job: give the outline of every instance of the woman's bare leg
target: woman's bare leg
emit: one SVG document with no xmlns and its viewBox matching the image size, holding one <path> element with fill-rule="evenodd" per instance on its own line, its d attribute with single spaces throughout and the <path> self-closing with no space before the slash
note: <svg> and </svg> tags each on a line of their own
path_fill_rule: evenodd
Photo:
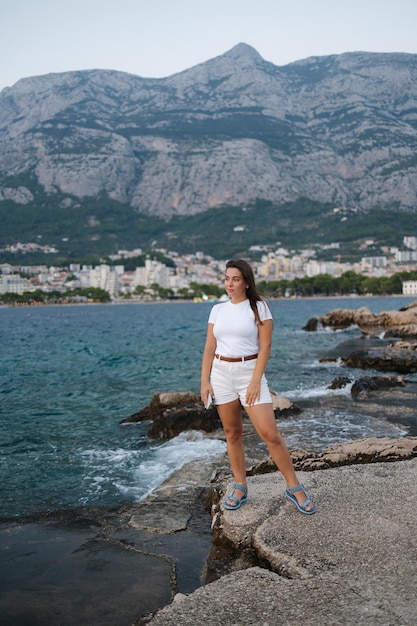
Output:
<svg viewBox="0 0 417 626">
<path fill-rule="evenodd" d="M 277 426 L 273 409 L 271 404 L 260 404 L 249 407 L 245 405 L 245 409 L 248 414 L 251 421 L 259 436 L 267 446 L 271 457 L 282 474 L 286 483 L 289 488 L 293 488 L 300 484 L 295 472 L 293 463 L 289 452 L 285 442 Z M 303 491 L 299 491 L 294 493 L 300 506 L 306 500 L 306 496 Z M 314 506 L 311 502 L 306 508 L 310 511 Z"/>
<path fill-rule="evenodd" d="M 226 438 L 228 456 L 235 482 L 246 486 L 246 476 L 245 455 L 243 443 L 243 434 L 242 411 L 239 399 L 232 402 L 216 406 L 219 415 L 222 423 Z M 244 494 L 242 490 L 237 489 L 234 493 L 235 497 L 241 498 Z M 233 500 L 228 503 L 234 504 Z"/>
</svg>

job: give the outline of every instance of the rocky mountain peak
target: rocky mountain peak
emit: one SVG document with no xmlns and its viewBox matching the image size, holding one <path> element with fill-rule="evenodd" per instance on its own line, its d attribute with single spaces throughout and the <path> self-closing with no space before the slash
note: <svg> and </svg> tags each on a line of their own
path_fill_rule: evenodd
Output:
<svg viewBox="0 0 417 626">
<path fill-rule="evenodd" d="M 30 203 L 37 188 L 48 194 L 58 194 L 63 207 L 103 194 L 144 214 L 159 216 L 189 215 L 224 206 L 244 206 L 262 199 L 278 205 L 301 197 L 363 211 L 376 207 L 416 210 L 417 203 L 417 164 L 415 159 L 417 140 L 417 55 L 357 53 L 312 58 L 280 67 L 264 60 L 254 48 L 241 42 L 226 53 L 165 79 L 146 79 L 121 72 L 96 70 L 56 74 L 26 79 L 0 93 L 0 202 Z"/>
<path fill-rule="evenodd" d="M 255 48 L 245 43 L 239 43 L 221 56 L 227 58 L 231 58 L 236 62 L 240 64 L 245 65 L 249 63 L 256 63 L 260 61 L 265 61 Z"/>
</svg>

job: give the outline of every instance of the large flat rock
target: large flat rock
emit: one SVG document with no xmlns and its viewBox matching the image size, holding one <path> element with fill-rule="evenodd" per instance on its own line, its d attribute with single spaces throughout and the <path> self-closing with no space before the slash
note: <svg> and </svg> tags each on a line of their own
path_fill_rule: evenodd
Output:
<svg viewBox="0 0 417 626">
<path fill-rule="evenodd" d="M 219 511 L 214 518 L 216 540 L 231 541 L 235 546 L 252 547 L 270 570 L 256 567 L 230 574 L 185 596 L 181 595 L 170 605 L 161 610 L 149 623 L 153 626 L 198 626 L 208 623 L 212 626 L 261 624 L 265 626 L 307 624 L 394 626 L 414 626 L 417 622 L 417 539 L 416 527 L 417 511 L 417 458 L 400 462 L 347 466 L 314 472 L 299 472 L 299 476 L 311 493 L 317 506 L 317 514 L 310 516 L 301 515 L 283 496 L 285 485 L 279 473 L 249 477 L 249 501 L 237 511 Z"/>
</svg>

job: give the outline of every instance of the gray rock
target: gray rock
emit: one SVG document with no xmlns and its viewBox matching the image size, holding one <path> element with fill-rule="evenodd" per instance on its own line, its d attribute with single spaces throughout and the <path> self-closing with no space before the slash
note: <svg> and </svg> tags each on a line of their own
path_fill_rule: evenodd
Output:
<svg viewBox="0 0 417 626">
<path fill-rule="evenodd" d="M 301 411 L 300 407 L 293 401 L 285 397 L 270 390 L 273 407 L 276 417 L 284 417 L 290 415 L 294 415 L 300 413 Z"/>
<path fill-rule="evenodd" d="M 414 626 L 417 619 L 417 569 L 415 565 L 417 553 L 417 537 L 415 523 L 417 513 L 416 458 L 399 463 L 349 466 L 301 475 L 317 506 L 317 513 L 311 516 L 303 516 L 282 496 L 285 486 L 280 474 L 249 477 L 249 501 L 237 511 L 220 511 L 217 531 L 242 549 L 250 545 L 273 571 L 256 567 L 232 573 L 177 600 L 157 613 L 150 622 L 151 626 L 202 626 L 208 622 L 213 626 L 235 625 L 274 626 L 278 624 L 328 624 L 344 626 L 355 626 L 366 623 L 375 626 Z"/>
<path fill-rule="evenodd" d="M 366 350 L 355 351 L 345 358 L 342 359 L 344 366 L 348 367 L 364 369 L 373 369 L 381 371 L 389 371 L 403 373 L 408 373 L 417 371 L 417 343 L 404 342 L 396 342 L 388 346 Z"/>
<path fill-rule="evenodd" d="M 35 516 L 0 524 L 2 593 L 0 597 L 1 623 L 31 623 L 74 626 L 128 624 L 179 625 L 264 625 L 309 623 L 348 626 L 367 623 L 384 626 L 414 626 L 416 613 L 415 524 L 417 498 L 415 484 L 417 437 L 397 440 L 370 439 L 335 445 L 323 453 L 322 464 L 311 462 L 320 455 L 312 455 L 308 466 L 308 452 L 292 451 L 294 460 L 309 469 L 334 465 L 332 470 L 299 472 L 319 508 L 313 517 L 302 516 L 283 498 L 284 482 L 278 472 L 248 476 L 249 502 L 236 512 L 223 511 L 222 496 L 230 487 L 230 471 L 222 455 L 208 462 L 195 462 L 182 468 L 143 502 L 114 508 L 90 507 Z M 205 503 L 212 505 L 212 549 L 210 555 L 210 520 Z M 336 464 L 374 462 L 371 464 L 335 468 Z M 166 602 L 172 603 L 151 617 Z M 224 565 L 216 570 L 215 558 Z M 399 463 L 379 463 L 403 458 Z M 245 429 L 246 444 L 251 436 Z"/>
<path fill-rule="evenodd" d="M 318 326 L 327 327 L 336 330 L 341 329 L 345 329 L 351 326 L 358 326 L 364 334 L 379 335 L 384 331 L 387 335 L 389 333 L 393 336 L 403 336 L 414 337 L 417 333 L 417 308 L 414 303 L 397 311 L 387 311 L 376 314 L 371 311 L 368 307 L 361 307 L 357 309 L 335 309 L 324 315 L 319 318 L 313 318 L 309 320 L 303 329 L 311 331 L 317 330 Z"/>
<path fill-rule="evenodd" d="M 415 458 L 417 454 L 417 437 L 405 437 L 397 439 L 393 439 L 386 437 L 372 437 L 332 445 L 324 451 L 316 454 L 302 450 L 294 450 L 290 452 L 296 470 L 309 471 L 332 468 L 347 465 L 356 464 L 400 461 Z M 273 471 L 277 469 L 272 459 L 268 458 L 248 470 L 248 475 L 255 475 Z"/>
<path fill-rule="evenodd" d="M 110 626 L 141 623 L 141 618 L 172 601 L 175 595 L 189 593 L 204 582 L 204 566 L 211 546 L 210 529 L 210 516 L 206 504 L 210 475 L 219 464 L 219 459 L 210 463 L 197 463 L 183 468 L 140 504 L 128 503 L 118 507 L 88 507 L 63 511 L 55 511 L 0 523 L 0 578 L 1 582 L 0 605 L 0 623 L 6 625 L 35 624 L 53 626 Z"/>
<path fill-rule="evenodd" d="M 328 389 L 339 389 L 343 388 L 352 382 L 352 379 L 348 377 L 344 376 L 338 376 L 328 385 Z"/>
<path fill-rule="evenodd" d="M 354 325 L 358 326 L 364 335 L 371 335 L 373 338 L 383 336 L 401 337 L 408 340 L 394 342 L 390 345 L 376 346 L 357 350 L 343 355 L 343 349 L 339 355 L 322 357 L 319 361 L 334 360 L 338 356 L 342 359 L 343 365 L 347 367 L 366 369 L 375 369 L 381 371 L 391 371 L 404 373 L 417 371 L 417 342 L 411 340 L 417 336 L 417 303 L 413 303 L 397 311 L 387 311 L 376 314 L 372 313 L 366 306 L 355 310 L 347 309 L 336 309 L 319 318 L 316 328 L 310 319 L 304 328 L 306 330 L 316 330 L 319 324 L 323 327 L 328 327 L 335 330 L 347 328 Z"/>
<path fill-rule="evenodd" d="M 149 438 L 165 440 L 170 439 L 187 430 L 199 430 L 211 434 L 222 427 L 216 408 L 205 409 L 199 397 L 190 391 L 180 392 L 158 392 L 153 395 L 149 406 L 121 421 L 121 425 L 148 420 L 152 421 L 147 433 Z"/>
<path fill-rule="evenodd" d="M 366 395 L 372 392 L 387 389 L 394 387 L 404 387 L 406 384 L 405 380 L 400 376 L 369 376 L 365 377 L 361 377 L 352 384 L 351 391 L 351 395 L 354 397 L 358 397 L 364 394 Z"/>
</svg>

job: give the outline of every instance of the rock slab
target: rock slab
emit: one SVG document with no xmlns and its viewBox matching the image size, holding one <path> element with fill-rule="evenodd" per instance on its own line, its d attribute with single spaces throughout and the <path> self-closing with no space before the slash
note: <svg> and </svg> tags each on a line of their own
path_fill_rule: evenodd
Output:
<svg viewBox="0 0 417 626">
<path fill-rule="evenodd" d="M 209 622 L 211 626 L 238 625 L 261 625 L 327 624 L 349 626 L 368 624 L 375 626 L 414 626 L 417 622 L 417 534 L 414 527 L 417 514 L 416 458 L 400 462 L 347 466 L 311 473 L 300 472 L 299 476 L 311 493 L 317 506 L 317 514 L 303 517 L 284 496 L 285 485 L 279 473 L 248 477 L 249 501 L 237 511 L 224 511 L 221 505 L 215 516 L 214 540 L 228 540 L 242 549 L 250 544 L 271 570 L 255 567 L 232 573 L 186 596 L 180 595 L 149 622 L 153 626 L 200 626 Z"/>
</svg>

